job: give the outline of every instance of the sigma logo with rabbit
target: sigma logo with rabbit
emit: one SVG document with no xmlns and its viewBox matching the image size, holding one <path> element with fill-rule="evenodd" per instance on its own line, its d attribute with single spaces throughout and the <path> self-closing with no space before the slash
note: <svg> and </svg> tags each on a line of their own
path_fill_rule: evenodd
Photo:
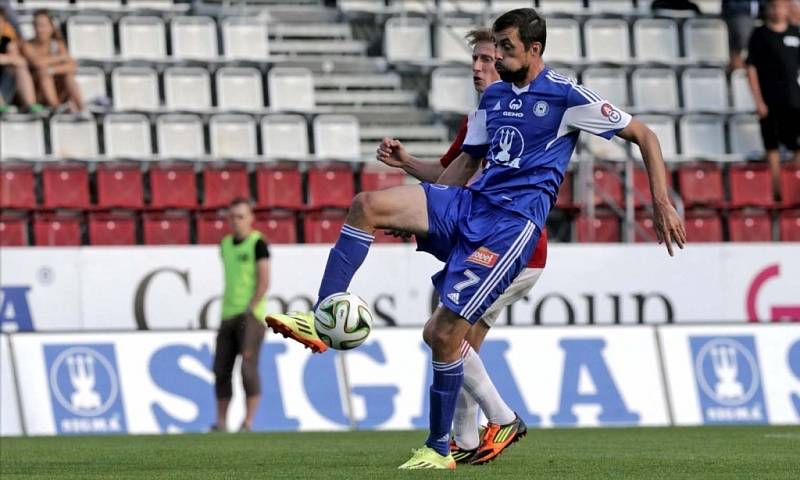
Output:
<svg viewBox="0 0 800 480">
<path fill-rule="evenodd" d="M 731 423 L 768 423 L 768 415 L 764 398 L 758 356 L 752 336 L 710 337 L 689 337 L 699 402 L 704 422 L 708 424 Z"/>
<path fill-rule="evenodd" d="M 45 345 L 44 350 L 52 408 L 57 432 L 61 434 L 83 434 L 124 433 L 127 429 L 125 419 L 115 350 L 112 344 Z"/>
</svg>

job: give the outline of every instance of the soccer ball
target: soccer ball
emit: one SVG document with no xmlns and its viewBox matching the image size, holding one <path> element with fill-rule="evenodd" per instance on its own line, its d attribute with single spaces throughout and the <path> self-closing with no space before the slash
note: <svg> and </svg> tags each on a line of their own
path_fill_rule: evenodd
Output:
<svg viewBox="0 0 800 480">
<path fill-rule="evenodd" d="M 373 319 L 371 311 L 365 301 L 358 296 L 350 293 L 343 292 L 334 294 L 327 297 L 321 302 L 315 312 L 314 320 L 317 333 L 321 340 L 330 347 L 339 350 L 349 350 L 361 345 L 366 339 L 371 331 Z"/>
</svg>

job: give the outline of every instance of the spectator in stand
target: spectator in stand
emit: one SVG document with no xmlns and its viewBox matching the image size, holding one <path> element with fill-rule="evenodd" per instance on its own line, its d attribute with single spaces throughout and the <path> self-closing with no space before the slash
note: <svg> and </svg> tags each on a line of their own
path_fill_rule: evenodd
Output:
<svg viewBox="0 0 800 480">
<path fill-rule="evenodd" d="M 65 108 L 74 113 L 85 110 L 75 75 L 77 69 L 76 62 L 70 56 L 63 38 L 48 12 L 44 10 L 38 10 L 34 15 L 35 37 L 24 45 L 23 52 L 32 69 L 41 101 L 51 108 Z"/>
<path fill-rule="evenodd" d="M 743 52 L 746 46 L 754 27 L 755 19 L 758 18 L 760 2 L 759 0 L 722 0 L 722 15 L 728 27 L 728 32 L 730 55 L 730 61 L 729 68 L 731 71 L 745 67 Z"/>
<path fill-rule="evenodd" d="M 790 23 L 796 27 L 800 27 L 800 0 L 792 0 L 791 4 Z"/>
<path fill-rule="evenodd" d="M 768 163 L 772 173 L 776 196 L 780 194 L 780 144 L 793 151 L 795 161 L 800 161 L 800 146 L 797 139 L 800 133 L 800 29 L 789 24 L 790 6 L 789 0 L 770 0 L 767 5 L 766 19 L 765 24 L 755 29 L 750 39 L 747 58 L 749 83 L 760 119 L 761 132 Z"/>
<path fill-rule="evenodd" d="M 19 102 L 25 111 L 37 112 L 42 110 L 42 106 L 35 103 L 35 92 L 32 79 L 25 59 L 22 55 L 17 40 L 16 31 L 7 20 L 4 8 L 0 8 L 0 113 L 4 112 L 11 101 L 17 96 Z"/>
</svg>

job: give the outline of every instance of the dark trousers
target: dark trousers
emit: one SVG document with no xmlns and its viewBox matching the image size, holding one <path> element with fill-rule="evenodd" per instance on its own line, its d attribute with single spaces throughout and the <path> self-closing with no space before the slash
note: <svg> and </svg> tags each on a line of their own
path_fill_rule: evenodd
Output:
<svg viewBox="0 0 800 480">
<path fill-rule="evenodd" d="M 266 330 L 264 323 L 257 320 L 253 315 L 243 314 L 223 321 L 219 329 L 216 340 L 216 349 L 213 368 L 216 377 L 215 386 L 215 391 L 217 399 L 226 399 L 232 397 L 232 372 L 237 355 L 242 354 L 241 373 L 246 397 L 260 395 L 261 388 L 258 370 L 259 355 Z"/>
</svg>

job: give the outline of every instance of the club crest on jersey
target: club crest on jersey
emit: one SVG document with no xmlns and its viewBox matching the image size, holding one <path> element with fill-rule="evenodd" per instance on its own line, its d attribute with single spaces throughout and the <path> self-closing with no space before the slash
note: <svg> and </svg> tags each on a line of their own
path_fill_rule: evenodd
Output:
<svg viewBox="0 0 800 480">
<path fill-rule="evenodd" d="M 609 121 L 613 123 L 617 123 L 621 120 L 621 116 L 620 112 L 613 107 L 608 103 L 604 103 L 601 107 L 601 114 L 609 119 Z"/>
<path fill-rule="evenodd" d="M 537 117 L 544 117 L 549 111 L 549 105 L 545 100 L 540 100 L 534 105 L 533 112 Z"/>
<path fill-rule="evenodd" d="M 473 263 L 487 267 L 492 268 L 497 262 L 499 255 L 494 252 L 483 246 L 473 252 L 467 259 L 467 261 Z"/>
<path fill-rule="evenodd" d="M 522 154 L 524 150 L 524 139 L 520 131 L 515 127 L 506 125 L 499 128 L 495 133 L 492 139 L 489 152 L 491 161 L 496 164 L 506 166 L 513 168 L 519 168 Z"/>
</svg>

